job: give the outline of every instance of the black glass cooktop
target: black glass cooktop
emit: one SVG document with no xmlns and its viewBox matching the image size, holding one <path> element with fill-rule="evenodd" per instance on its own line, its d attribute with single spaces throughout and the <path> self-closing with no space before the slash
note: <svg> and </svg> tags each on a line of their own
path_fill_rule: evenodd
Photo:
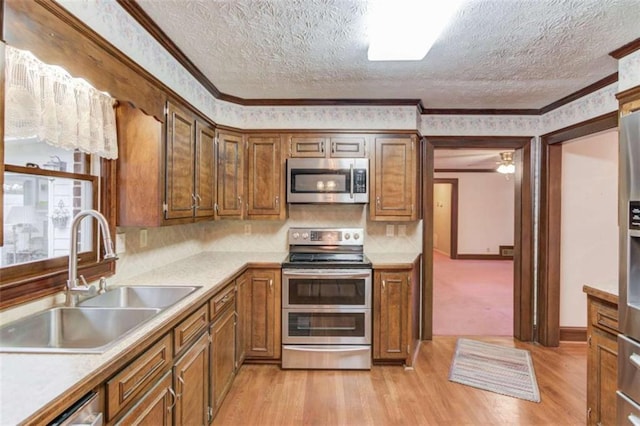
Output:
<svg viewBox="0 0 640 426">
<path fill-rule="evenodd" d="M 361 253 L 290 253 L 287 262 L 282 266 L 289 267 L 304 267 L 308 268 L 317 267 L 348 267 L 370 267 L 371 263 L 365 255 Z"/>
</svg>

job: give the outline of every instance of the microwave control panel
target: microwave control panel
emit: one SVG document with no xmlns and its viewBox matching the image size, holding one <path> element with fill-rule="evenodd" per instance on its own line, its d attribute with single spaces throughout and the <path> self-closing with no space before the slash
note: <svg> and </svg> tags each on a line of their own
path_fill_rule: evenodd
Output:
<svg viewBox="0 0 640 426">
<path fill-rule="evenodd" d="M 354 169 L 353 174 L 354 178 L 353 187 L 353 193 L 360 193 L 367 194 L 367 174 L 365 169 Z"/>
<path fill-rule="evenodd" d="M 640 230 L 640 201 L 630 201 L 629 206 L 629 230 Z"/>
</svg>

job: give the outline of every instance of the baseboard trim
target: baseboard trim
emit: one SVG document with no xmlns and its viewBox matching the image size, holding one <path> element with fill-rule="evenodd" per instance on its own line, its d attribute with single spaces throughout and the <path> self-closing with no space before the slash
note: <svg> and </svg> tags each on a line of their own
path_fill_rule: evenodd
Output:
<svg viewBox="0 0 640 426">
<path fill-rule="evenodd" d="M 498 254 L 462 254 L 458 253 L 455 259 L 464 260 L 512 260 L 512 257 L 505 257 Z"/>
<path fill-rule="evenodd" d="M 587 342 L 587 327 L 560 327 L 559 332 L 559 341 L 582 342 Z"/>
</svg>

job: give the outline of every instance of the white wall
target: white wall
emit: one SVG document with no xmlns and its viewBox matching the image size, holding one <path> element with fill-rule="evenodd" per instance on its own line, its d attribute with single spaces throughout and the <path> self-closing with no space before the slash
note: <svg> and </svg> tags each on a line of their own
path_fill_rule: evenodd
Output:
<svg viewBox="0 0 640 426">
<path fill-rule="evenodd" d="M 458 254 L 499 254 L 499 245 L 513 245 L 514 237 L 514 198 L 515 192 L 513 175 L 508 180 L 504 175 L 497 173 L 436 173 L 435 178 L 458 178 Z"/>
<path fill-rule="evenodd" d="M 618 278 L 617 174 L 618 168 L 618 133 L 615 129 L 564 143 L 562 147 L 561 254 L 560 301 L 560 327 L 585 327 L 587 323 L 587 309 L 586 296 L 581 289 L 584 284 L 598 285 L 615 288 Z"/>
</svg>

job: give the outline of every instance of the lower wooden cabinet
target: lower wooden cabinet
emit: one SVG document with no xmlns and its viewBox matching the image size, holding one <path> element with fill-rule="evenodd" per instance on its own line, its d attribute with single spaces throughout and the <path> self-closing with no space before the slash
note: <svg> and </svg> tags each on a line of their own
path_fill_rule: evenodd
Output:
<svg viewBox="0 0 640 426">
<path fill-rule="evenodd" d="M 281 286 L 280 269 L 253 269 L 248 272 L 247 313 L 246 358 L 279 359 L 281 351 Z"/>
<path fill-rule="evenodd" d="M 223 400 L 230 388 L 236 373 L 236 361 L 235 357 L 236 337 L 236 317 L 235 310 L 230 307 L 212 324 L 210 331 L 211 338 L 210 363 L 211 405 L 214 413 L 217 412 Z"/>
<path fill-rule="evenodd" d="M 117 422 L 117 425 L 164 426 L 173 424 L 173 405 L 176 400 L 175 394 L 172 388 L 172 375 L 169 370 L 161 379 L 135 406 Z"/>
<path fill-rule="evenodd" d="M 176 402 L 174 409 L 174 425 L 204 425 L 209 423 L 209 412 L 208 408 L 209 396 L 209 334 L 205 332 L 175 364 L 173 370 L 173 388 L 176 394 Z"/>
<path fill-rule="evenodd" d="M 249 311 L 249 298 L 250 294 L 249 289 L 249 274 L 246 272 L 236 279 L 236 290 L 237 294 L 236 299 L 236 311 L 237 315 L 236 330 L 236 343 L 235 360 L 236 368 L 240 368 L 246 357 L 248 329 L 247 330 Z"/>
<path fill-rule="evenodd" d="M 402 267 L 391 269 L 374 269 L 373 300 L 373 359 L 380 361 L 399 361 L 408 366 L 412 365 L 413 355 L 417 349 L 419 342 L 419 281 L 420 263 L 419 257 L 411 268 Z"/>
<path fill-rule="evenodd" d="M 587 365 L 587 424 L 592 425 L 616 425 L 616 403 L 618 352 L 617 335 L 619 331 L 618 320 L 617 297 L 589 287 L 585 285 L 584 290 L 588 296 L 588 324 L 587 328 L 588 342 Z"/>
</svg>

